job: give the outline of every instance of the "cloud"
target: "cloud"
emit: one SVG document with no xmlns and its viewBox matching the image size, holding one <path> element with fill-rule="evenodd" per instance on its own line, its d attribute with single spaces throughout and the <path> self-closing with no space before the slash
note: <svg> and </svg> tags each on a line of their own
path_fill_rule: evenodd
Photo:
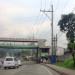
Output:
<svg viewBox="0 0 75 75">
<path fill-rule="evenodd" d="M 4 2 L 2 3 L 0 3 L 1 4 L 0 7 L 0 29 L 1 37 L 12 37 L 13 36 L 18 37 L 16 36 L 20 37 L 18 36 L 23 35 L 21 36 L 26 35 L 24 36 L 29 35 L 32 33 L 32 27 L 30 25 L 32 24 L 30 24 L 28 20 L 28 22 L 24 22 L 23 19 L 26 19 L 26 17 L 35 15 L 37 11 L 35 13 L 32 11 L 34 11 L 32 7 L 28 6 L 24 5 L 26 6 L 21 6 L 17 4 L 18 5 L 11 4 L 13 3 L 5 2 L 7 3 Z M 13 21 L 16 20 L 17 19 L 17 21 Z M 23 17 L 25 18 L 22 18 Z"/>
<path fill-rule="evenodd" d="M 38 29 L 35 31 L 41 32 L 45 30 L 50 29 L 51 26 L 50 25 L 49 21 L 45 20 L 44 22 L 39 25 L 37 25 L 34 27 Z"/>
<path fill-rule="evenodd" d="M 34 23 L 31 21 L 34 21 L 35 18 L 34 18 L 38 12 L 37 13 L 37 8 L 36 11 L 31 7 L 29 6 L 24 5 L 26 6 L 21 6 L 17 4 L 18 5 L 14 5 L 13 3 L 13 5 L 9 3 L 4 3 L 0 5 L 0 26 L 2 26 L 3 30 L 0 29 L 1 32 L 3 37 L 17 37 L 21 36 L 24 37 L 32 35 L 35 30 L 35 34 L 36 33 L 38 29 L 38 34 L 45 32 L 43 31 L 49 28 L 48 23 L 46 20 L 43 24 L 37 25 L 34 26 L 33 24 L 30 23 Z M 33 29 L 34 27 L 34 31 Z"/>
<path fill-rule="evenodd" d="M 8 17 L 19 15 L 24 15 L 25 16 L 33 13 L 33 8 L 32 8 L 28 6 L 23 7 L 19 6 L 0 6 L 0 14 L 6 16 L 10 16 Z"/>
<path fill-rule="evenodd" d="M 44 38 L 48 40 L 49 43 L 51 39 L 51 28 L 50 23 L 47 19 L 42 23 L 39 24 L 38 22 L 35 26 L 33 23 L 35 21 L 35 17 L 36 17 L 40 9 L 39 7 L 40 7 L 39 3 L 37 3 L 41 1 L 39 0 L 35 1 L 33 0 L 29 1 L 31 0 L 0 0 L 0 37 L 25 37 L 23 38 L 28 37 L 32 37 L 34 31 L 34 33 L 36 38 Z M 63 12 L 66 13 L 70 11 L 71 11 L 71 10 L 75 4 L 74 2 L 70 0 L 69 5 L 68 3 L 67 7 L 65 7 L 64 9 L 65 3 L 66 5 L 65 0 L 61 1 L 57 0 L 54 4 L 54 12 L 55 10 L 54 15 L 54 33 L 56 34 L 59 29 L 55 29 L 58 28 L 56 25 L 61 16 L 61 15 Z M 67 39 L 64 38 L 60 38 L 65 40 Z M 58 7 L 58 9 L 55 9 L 55 7 Z M 60 46 L 60 41 L 59 44 Z M 58 3 L 59 1 L 59 5 Z M 36 21 L 38 21 L 37 19 Z M 64 35 L 63 37 L 65 37 Z M 61 45 L 62 47 L 62 44 Z"/>
</svg>

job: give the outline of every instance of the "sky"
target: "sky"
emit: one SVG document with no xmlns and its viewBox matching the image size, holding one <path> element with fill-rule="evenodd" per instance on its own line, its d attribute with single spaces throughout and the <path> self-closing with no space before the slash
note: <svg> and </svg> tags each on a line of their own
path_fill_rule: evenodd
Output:
<svg viewBox="0 0 75 75">
<path fill-rule="evenodd" d="M 51 13 L 46 13 L 49 17 L 49 18 L 42 12 L 40 12 L 40 9 L 45 10 L 43 9 L 47 10 L 51 10 L 51 6 L 53 3 L 54 11 L 54 37 L 58 32 L 58 46 L 65 47 L 66 47 L 67 42 L 66 39 L 65 34 L 63 34 L 63 33 L 58 30 L 60 30 L 58 26 L 57 27 L 58 22 L 60 19 L 62 14 L 67 14 L 73 11 L 74 13 L 75 4 L 75 0 L 0 0 L 0 37 L 17 38 L 40 38 L 47 39 L 47 45 L 50 45 L 51 43 Z"/>
</svg>

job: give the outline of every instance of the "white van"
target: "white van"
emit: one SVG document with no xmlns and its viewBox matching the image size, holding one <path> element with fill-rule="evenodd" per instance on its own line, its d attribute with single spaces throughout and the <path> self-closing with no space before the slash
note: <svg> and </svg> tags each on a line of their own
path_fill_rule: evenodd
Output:
<svg viewBox="0 0 75 75">
<path fill-rule="evenodd" d="M 4 61 L 3 66 L 5 69 L 8 68 L 18 68 L 18 63 L 16 58 L 14 57 L 7 56 L 9 57 L 5 57 Z"/>
</svg>

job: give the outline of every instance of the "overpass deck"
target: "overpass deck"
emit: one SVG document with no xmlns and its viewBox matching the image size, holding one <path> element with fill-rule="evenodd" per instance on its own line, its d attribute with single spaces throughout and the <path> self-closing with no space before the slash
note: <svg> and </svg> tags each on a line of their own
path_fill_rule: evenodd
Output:
<svg viewBox="0 0 75 75">
<path fill-rule="evenodd" d="M 18 38 L 0 38 L 0 42 L 36 42 L 41 41 L 46 42 L 46 40 L 44 39 L 30 39 Z"/>
</svg>

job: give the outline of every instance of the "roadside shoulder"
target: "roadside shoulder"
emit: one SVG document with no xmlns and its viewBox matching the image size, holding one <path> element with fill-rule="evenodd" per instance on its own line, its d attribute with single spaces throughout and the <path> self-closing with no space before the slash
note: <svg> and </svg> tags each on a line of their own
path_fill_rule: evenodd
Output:
<svg viewBox="0 0 75 75">
<path fill-rule="evenodd" d="M 42 64 L 45 66 L 59 73 L 61 74 L 59 75 L 75 75 L 75 70 L 66 69 L 66 68 L 59 67 L 55 65 L 49 64 Z"/>
</svg>

